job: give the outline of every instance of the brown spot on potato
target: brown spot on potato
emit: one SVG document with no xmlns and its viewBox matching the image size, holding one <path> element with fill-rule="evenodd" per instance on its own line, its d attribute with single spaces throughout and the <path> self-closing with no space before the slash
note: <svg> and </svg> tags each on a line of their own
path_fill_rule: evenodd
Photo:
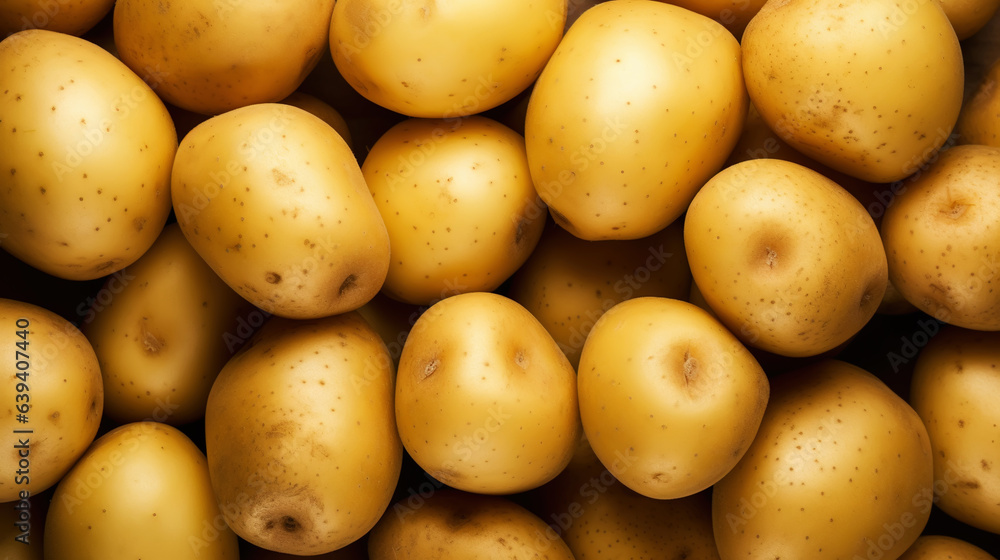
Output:
<svg viewBox="0 0 1000 560">
<path fill-rule="evenodd" d="M 272 168 L 272 175 L 276 184 L 280 186 L 287 186 L 293 184 L 294 180 L 286 174 L 276 168 Z"/>
<path fill-rule="evenodd" d="M 977 489 L 981 486 L 977 481 L 971 480 L 960 480 L 953 485 L 958 488 L 973 489 Z"/>
<path fill-rule="evenodd" d="M 418 372 L 418 380 L 423 380 L 434 374 L 440 366 L 440 360 L 433 358 L 424 366 L 423 370 Z"/>
<path fill-rule="evenodd" d="M 349 274 L 344 280 L 340 286 L 338 290 L 338 296 L 343 297 L 345 293 L 349 291 L 357 285 L 357 277 L 353 274 Z"/>
<path fill-rule="evenodd" d="M 138 217 L 133 220 L 133 227 L 138 231 L 142 231 L 146 223 L 146 219 L 142 217 Z"/>
<path fill-rule="evenodd" d="M 272 284 L 277 284 L 281 282 L 281 276 L 274 272 L 267 272 L 265 275 L 265 282 Z"/>
</svg>

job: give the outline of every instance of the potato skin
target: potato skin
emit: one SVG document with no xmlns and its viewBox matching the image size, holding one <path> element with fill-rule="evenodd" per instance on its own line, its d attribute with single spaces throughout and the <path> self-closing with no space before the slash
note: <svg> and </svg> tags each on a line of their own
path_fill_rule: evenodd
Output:
<svg viewBox="0 0 1000 560">
<path fill-rule="evenodd" d="M 53 560 L 95 560 L 103 558 L 138 558 L 160 560 L 195 557 L 210 560 L 236 560 L 238 555 L 237 537 L 223 522 L 210 482 L 204 454 L 191 440 L 176 428 L 156 422 L 137 422 L 119 426 L 99 438 L 60 483 L 55 492 L 47 515 L 44 545 L 45 558 Z M 134 536 L 123 540 L 124 535 Z"/>
<path fill-rule="evenodd" d="M 997 59 L 989 68 L 981 83 L 977 87 L 974 94 L 966 102 L 962 108 L 961 114 L 955 129 L 960 142 L 964 144 L 976 144 L 1000 147 L 1000 59 Z"/>
<path fill-rule="evenodd" d="M 135 261 L 154 243 L 170 212 L 170 172 L 177 145 L 176 130 L 164 105 L 149 86 L 108 52 L 83 39 L 47 30 L 22 31 L 0 42 L 0 82 L 12 84 L 0 89 L 0 132 L 6 139 L 0 157 L 0 232 L 5 232 L 2 248 L 26 263 L 49 274 L 68 280 L 91 280 L 113 273 Z"/>
<path fill-rule="evenodd" d="M 632 464 L 614 475 L 633 491 L 654 499 L 674 499 L 692 495 L 714 484 L 733 468 L 753 441 L 768 401 L 769 385 L 763 370 L 746 348 L 721 323 L 693 304 L 668 298 L 640 297 L 615 305 L 598 320 L 587 339 L 581 355 L 578 377 L 578 389 L 582 424 L 590 444 L 602 463 L 609 468 L 628 457 Z"/>
<path fill-rule="evenodd" d="M 914 543 L 898 560 L 938 560 L 942 559 L 953 560 L 996 560 L 996 558 L 980 548 L 957 538 L 941 535 L 925 535 L 918 538 Z"/>
<path fill-rule="evenodd" d="M 771 398 L 756 438 L 738 465 L 713 488 L 713 524 L 721 559 L 792 557 L 796 558 L 829 559 L 865 558 L 873 548 L 883 559 L 895 559 L 915 541 L 927 523 L 933 504 L 933 463 L 927 431 L 913 409 L 872 374 L 846 362 L 828 359 L 772 378 Z"/>
<path fill-rule="evenodd" d="M 82 35 L 96 25 L 113 8 L 114 0 L 57 0 L 58 3 L 35 0 L 7 0 L 0 8 L 0 40 L 10 34 L 28 29 L 44 29 L 76 36 Z"/>
<path fill-rule="evenodd" d="M 40 493 L 56 484 L 83 454 L 94 439 L 101 420 L 104 400 L 99 365 L 91 345 L 76 327 L 55 313 L 34 305 L 0 297 L 0 343 L 9 357 L 0 384 L 0 397 L 5 412 L 0 415 L 0 428 L 7 434 L 27 440 L 26 446 L 18 448 L 19 442 L 15 439 L 0 456 L 0 469 L 9 474 L 0 478 L 0 503 L 18 500 L 20 491 L 27 491 L 32 495 Z M 24 452 L 28 455 L 29 471 L 24 478 L 16 474 Z M 27 404 L 27 422 L 18 422 L 16 406 Z M 32 430 L 30 434 L 21 436 L 13 433 L 18 429 Z M 27 321 L 25 338 L 17 335 Z M 28 372 L 19 378 L 17 372 Z"/>
<path fill-rule="evenodd" d="M 916 307 L 942 321 L 969 329 L 1000 331 L 1000 291 L 993 286 L 1000 280 L 1000 231 L 994 226 L 1000 218 L 1000 193 L 996 188 L 996 178 L 1000 173 L 1000 147 L 960 145 L 943 152 L 935 162 L 907 185 L 906 190 L 899 193 L 887 210 L 882 222 L 882 237 L 888 259 L 890 279 L 903 296 Z"/>
<path fill-rule="evenodd" d="M 995 369 L 1000 365 L 1000 332 L 978 332 L 947 325 L 932 338 L 917 357 L 910 390 L 910 402 L 925 424 L 933 450 L 936 503 L 946 514 L 974 527 L 1000 534 L 1000 478 L 995 469 L 1000 466 L 1000 452 L 993 443 L 1000 439 L 1000 416 L 995 405 L 1000 396 L 1000 380 Z"/>
<path fill-rule="evenodd" d="M 385 279 L 389 261 L 389 237 L 354 156 L 344 139 L 325 122 L 304 110 L 289 105 L 268 103 L 243 107 L 205 121 L 184 137 L 172 170 L 172 200 L 179 225 L 194 249 L 230 287 L 256 306 L 281 317 L 303 319 L 318 318 L 357 309 L 377 294 Z"/>
<path fill-rule="evenodd" d="M 209 395 L 205 418 L 206 450 L 212 484 L 227 523 L 242 538 L 255 545 L 288 554 L 317 555 L 340 549 L 361 538 L 378 520 L 390 502 L 400 474 L 403 454 L 393 414 L 393 364 L 381 339 L 356 311 L 316 320 L 292 320 L 273 318 L 223 367 Z"/>
</svg>

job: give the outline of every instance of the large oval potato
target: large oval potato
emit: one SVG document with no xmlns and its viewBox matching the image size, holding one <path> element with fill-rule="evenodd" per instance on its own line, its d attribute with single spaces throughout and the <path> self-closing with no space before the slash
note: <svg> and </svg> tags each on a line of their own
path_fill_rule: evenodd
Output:
<svg viewBox="0 0 1000 560">
<path fill-rule="evenodd" d="M 342 137 L 330 126 L 309 112 L 289 105 L 268 103 L 248 106 L 219 115 L 195 127 L 183 140 L 172 169 L 172 200 L 179 225 L 193 248 L 229 286 L 256 306 L 278 316 L 293 318 L 318 318 L 357 309 L 377 293 L 385 280 L 389 261 L 389 237 L 354 155 Z"/>
<path fill-rule="evenodd" d="M 719 170 L 737 140 L 747 112 L 748 100 L 742 77 L 739 43 L 721 24 L 678 6 L 644 0 L 622 0 L 598 4 L 584 13 L 569 30 L 533 87 L 525 121 L 525 135 L 532 180 L 556 222 L 574 235 L 586 240 L 643 238 L 661 230 L 680 216 L 703 183 Z"/>
<path fill-rule="evenodd" d="M 931 449 L 926 429 L 913 409 L 875 376 L 846 362 L 825 360 L 773 378 L 771 397 L 757 436 L 740 463 L 713 488 L 713 524 L 721 559 L 772 558 L 848 559 L 857 557 L 895 560 L 917 539 L 929 519 L 934 499 Z"/>
<path fill-rule="evenodd" d="M 393 413 L 393 366 L 383 341 L 356 311 L 311 321 L 273 318 L 224 366 L 210 392 L 205 417 L 206 450 L 212 485 L 228 525 L 242 538 L 258 546 L 287 554 L 318 555 L 340 549 L 361 538 L 372 528 L 389 505 L 401 470 L 402 450 Z"/>
<path fill-rule="evenodd" d="M 0 128 L 4 140 L 0 158 L 0 232 L 5 233 L 0 247 L 24 262 L 54 276 L 74 280 L 93 280 L 117 271 L 138 259 L 154 242 L 170 213 L 170 172 L 177 145 L 176 131 L 164 104 L 140 78 L 105 50 L 80 38 L 47 30 L 20 31 L 0 43 Z"/>
</svg>

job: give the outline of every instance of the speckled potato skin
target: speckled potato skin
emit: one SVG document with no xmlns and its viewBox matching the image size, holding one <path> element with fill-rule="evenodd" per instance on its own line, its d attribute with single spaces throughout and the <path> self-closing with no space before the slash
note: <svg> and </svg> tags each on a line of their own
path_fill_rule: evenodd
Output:
<svg viewBox="0 0 1000 560">
<path fill-rule="evenodd" d="M 767 2 L 747 26 L 742 42 L 744 75 L 750 96 L 768 125 L 800 152 L 839 171 L 872 182 L 889 182 L 903 179 L 929 160 L 948 138 L 958 116 L 963 97 L 964 69 L 961 49 L 954 30 L 938 2 L 809 0 Z"/>
<path fill-rule="evenodd" d="M 630 490 L 655 499 L 677 499 L 705 490 L 732 469 L 750 446 L 764 413 L 770 387 L 763 370 L 744 345 L 719 322 L 693 304 L 668 298 L 640 297 L 623 302 L 608 310 L 594 326 L 582 350 L 578 374 L 579 404 L 584 432 L 601 462 L 609 468 L 626 455 L 633 464 L 616 475 Z"/>
<path fill-rule="evenodd" d="M 636 240 L 585 241 L 574 236 L 552 222 L 547 226 L 538 245 L 525 263 L 512 277 L 507 294 L 531 312 L 545 327 L 569 359 L 575 369 L 579 363 L 580 353 L 591 328 L 603 313 L 619 302 L 639 296 L 655 296 L 686 299 L 691 285 L 691 277 L 683 244 L 683 222 L 679 220 L 649 237 Z"/>
<path fill-rule="evenodd" d="M 119 426 L 99 438 L 59 484 L 48 511 L 44 541 L 45 558 L 55 560 L 93 560 L 99 558 L 141 558 L 145 560 L 164 560 L 180 558 L 203 558 L 207 560 L 236 560 L 238 556 L 237 536 L 224 524 L 211 487 L 204 454 L 189 438 L 176 428 L 156 422 L 136 422 Z"/>
<path fill-rule="evenodd" d="M 3 373 L 0 389 L 4 412 L 0 413 L 0 428 L 6 433 L 29 440 L 27 450 L 16 447 L 16 438 L 0 456 L 0 465 L 9 475 L 0 478 L 0 503 L 18 499 L 20 490 L 36 495 L 56 484 L 91 444 L 98 430 L 103 410 L 103 394 L 100 369 L 91 345 L 79 330 L 63 318 L 47 310 L 31 304 L 0 298 L 0 324 L 3 328 L 0 340 L 9 357 Z M 28 453 L 29 471 L 23 480 L 17 473 L 22 453 Z M 19 319 L 28 319 L 27 344 L 20 346 L 26 340 L 17 334 Z M 27 423 L 17 421 L 18 405 L 27 404 Z M 12 432 L 19 429 L 32 430 L 31 434 L 17 435 Z M 27 383 L 27 390 L 19 391 L 18 383 Z M 18 371 L 27 371 L 26 376 L 18 377 Z"/>
<path fill-rule="evenodd" d="M 71 280 L 90 280 L 116 272 L 139 258 L 155 241 L 170 212 L 170 171 L 177 144 L 174 126 L 164 105 L 142 80 L 106 51 L 82 39 L 44 29 L 19 32 L 0 43 L 0 106 L 0 133 L 5 139 L 0 154 L 0 218 L 0 247 L 24 262 L 54 276 Z"/>
<path fill-rule="evenodd" d="M 723 323 L 746 344 L 781 355 L 797 357 L 818 355 L 843 343 L 858 332 L 874 314 L 882 300 L 888 280 L 886 258 L 876 225 L 860 202 L 834 182 L 799 164 L 771 159 L 740 162 L 721 171 L 704 186 L 692 202 L 685 217 L 685 246 L 694 281 L 707 302 Z"/>
<path fill-rule="evenodd" d="M 104 386 L 104 413 L 119 423 L 153 420 L 175 425 L 183 425 L 203 418 L 209 390 L 220 369 L 239 347 L 238 339 L 251 327 L 246 319 L 254 309 L 218 277 L 188 244 L 175 222 L 166 226 L 157 241 L 138 261 L 109 278 L 83 317 L 83 330 L 93 347 L 100 365 Z"/>
<path fill-rule="evenodd" d="M 334 0 L 306 1 L 264 1 L 247 3 L 237 0 L 221 0 L 208 5 L 200 0 L 123 0 L 116 2 L 114 10 L 114 40 L 121 59 L 138 74 L 157 83 L 157 94 L 166 101 L 181 108 L 208 115 L 220 114 L 246 105 L 279 101 L 295 91 L 318 62 L 327 42 L 329 16 L 332 12 Z"/>
<path fill-rule="evenodd" d="M 340 549 L 359 539 L 374 526 L 390 502 L 400 474 L 403 453 L 393 414 L 393 367 L 383 341 L 356 311 L 314 321 L 271 319 L 221 371 L 209 395 L 205 418 L 206 450 L 212 484 L 228 525 L 242 538 L 255 545 L 287 554 L 318 555 Z"/>
<path fill-rule="evenodd" d="M 183 139 L 174 163 L 172 178 L 172 199 L 178 223 L 193 248 L 231 288 L 258 307 L 281 317 L 305 319 L 323 317 L 356 309 L 376 295 L 385 279 L 389 261 L 389 237 L 354 156 L 344 139 L 321 119 L 299 108 L 282 104 L 259 104 L 230 111 L 198 125 Z"/>
<path fill-rule="evenodd" d="M 919 538 L 898 560 L 996 560 L 996 558 L 980 548 L 957 538 L 943 535 L 926 535 Z"/>
<path fill-rule="evenodd" d="M 1000 169 L 1000 147 L 962 145 L 942 152 L 937 160 L 919 176 L 907 182 L 906 190 L 900 193 L 886 211 L 881 230 L 889 267 L 889 276 L 900 293 L 917 308 L 947 323 L 976 330 L 1000 330 L 1000 241 L 1000 230 L 995 226 L 1000 217 L 1000 192 L 996 187 Z"/>
<path fill-rule="evenodd" d="M 413 325 L 399 361 L 395 400 L 396 418 L 402 443 L 418 465 L 437 480 L 459 490 L 488 494 L 510 494 L 535 488 L 555 477 L 568 464 L 581 431 L 574 370 L 544 327 L 522 306 L 503 296 L 486 292 L 474 292 L 449 297 L 430 307 Z"/>
<path fill-rule="evenodd" d="M 1000 534 L 1000 449 L 996 444 L 1000 437 L 1000 414 L 996 407 L 1000 393 L 1000 377 L 997 372 L 1000 362 L 1000 333 L 985 333 L 947 326 L 932 338 L 917 358 L 910 390 L 910 403 L 923 420 L 928 432 L 934 454 L 934 476 L 938 507 L 956 519 L 975 527 Z"/>
<path fill-rule="evenodd" d="M 771 399 L 756 438 L 739 464 L 713 488 L 713 525 L 721 559 L 776 558 L 847 559 L 866 556 L 871 546 L 886 560 L 895 559 L 917 539 L 927 522 L 933 505 L 932 455 L 926 429 L 913 409 L 872 374 L 845 362 L 825 360 L 772 379 Z"/>
<path fill-rule="evenodd" d="M 538 243 L 548 212 L 536 193 L 528 170 L 523 137 L 500 123 L 479 115 L 453 122 L 439 119 L 409 119 L 394 126 L 373 145 L 361 167 L 365 180 L 390 235 L 391 259 L 382 292 L 400 301 L 417 305 L 428 305 L 457 293 L 495 290 L 521 266 Z"/>
<path fill-rule="evenodd" d="M 7 0 L 0 7 L 0 40 L 10 34 L 27 29 L 44 29 L 76 36 L 80 36 L 93 27 L 112 9 L 115 0 L 57 0 L 56 2 L 40 0 Z"/>
<path fill-rule="evenodd" d="M 324 101 L 312 95 L 297 90 L 280 102 L 303 109 L 320 118 L 338 132 L 348 145 L 353 150 L 352 137 L 345 119 L 337 110 Z"/>
<path fill-rule="evenodd" d="M 412 507 L 404 500 L 393 505 L 372 531 L 369 537 L 368 553 L 370 560 L 443 560 L 457 556 L 469 560 L 575 560 L 566 544 L 545 522 L 524 508 L 503 497 L 472 494 L 449 489 L 441 489 L 432 494 L 417 507 Z"/>
<path fill-rule="evenodd" d="M 740 64 L 740 45 L 721 24 L 689 10 L 661 2 L 624 0 L 599 4 L 588 10 L 570 28 L 533 88 L 525 119 L 525 138 L 532 177 L 538 192 L 558 224 L 583 240 L 643 238 L 663 229 L 681 215 L 700 186 L 719 169 L 739 137 L 749 107 Z"/>
<path fill-rule="evenodd" d="M 532 84 L 561 39 L 567 15 L 567 3 L 562 0 L 479 0 L 475 2 L 428 2 L 420 0 L 339 0 L 335 5 L 329 27 L 329 44 L 334 64 L 349 84 L 364 97 L 381 106 L 411 117 L 452 119 L 483 112 L 510 100 Z"/>
<path fill-rule="evenodd" d="M 1000 147 L 1000 58 L 989 69 L 973 95 L 963 107 L 955 131 L 958 135 L 959 142 L 967 144 L 976 144 Z"/>
</svg>

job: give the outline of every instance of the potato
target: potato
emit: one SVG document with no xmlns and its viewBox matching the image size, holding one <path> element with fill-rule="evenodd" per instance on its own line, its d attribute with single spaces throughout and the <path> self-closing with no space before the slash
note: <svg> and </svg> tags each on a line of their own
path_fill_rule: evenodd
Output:
<svg viewBox="0 0 1000 560">
<path fill-rule="evenodd" d="M 567 8 L 563 0 L 487 0 L 441 3 L 406 0 L 341 0 L 335 4 L 329 30 L 329 44 L 334 64 L 350 85 L 370 101 L 396 112 L 413 117 L 452 118 L 480 113 L 506 102 L 528 87 L 535 79 L 562 37 Z"/>
<path fill-rule="evenodd" d="M 1000 437 L 1000 414 L 995 405 L 1000 395 L 1000 378 L 997 374 L 997 365 L 1000 360 L 1000 333 L 987 333 L 946 326 L 930 340 L 917 356 L 910 391 L 910 402 L 926 426 L 933 452 L 936 504 L 947 514 L 969 525 L 1000 535 L 1000 451 L 995 444 Z"/>
<path fill-rule="evenodd" d="M 361 539 L 343 548 L 325 554 L 309 556 L 309 560 L 368 560 L 367 549 L 367 540 Z M 302 556 L 277 552 L 258 547 L 242 541 L 240 551 L 240 560 L 302 560 Z"/>
<path fill-rule="evenodd" d="M 45 559 L 88 560 L 98 558 L 141 558 L 145 560 L 175 560 L 179 558 L 197 558 L 209 560 L 237 560 L 238 554 L 237 537 L 225 524 L 212 492 L 204 455 L 192 441 L 176 428 L 156 422 L 137 422 L 119 426 L 97 440 L 57 487 L 47 515 L 44 541 Z"/>
<path fill-rule="evenodd" d="M 44 29 L 76 36 L 80 36 L 96 25 L 113 8 L 114 0 L 7 0 L 0 7 L 0 39 L 16 32 L 31 29 Z"/>
<path fill-rule="evenodd" d="M 0 385 L 0 397 L 6 408 L 0 427 L 11 443 L 0 457 L 0 471 L 9 474 L 0 478 L 0 502 L 9 502 L 35 495 L 55 485 L 85 451 L 96 435 L 103 411 L 103 394 L 100 369 L 91 345 L 76 327 L 55 313 L 31 304 L 0 298 L 0 340 L 5 352 L 3 381 Z"/>
<path fill-rule="evenodd" d="M 710 487 L 732 469 L 749 447 L 761 421 L 768 398 L 768 382 L 763 370 L 749 352 L 723 325 L 693 304 L 668 298 L 640 297 L 617 304 L 598 319 L 582 350 L 578 375 L 579 406 L 584 430 L 595 453 L 607 468 L 628 458 L 632 465 L 614 474 L 623 484 L 641 495 L 658 499 L 675 499 L 695 494 Z"/>
<path fill-rule="evenodd" d="M 338 132 L 352 150 L 353 150 L 352 138 L 347 124 L 344 118 L 338 111 L 328 104 L 320 99 L 312 95 L 298 91 L 295 91 L 281 102 L 303 109 L 320 118 Z"/>
<path fill-rule="evenodd" d="M 256 306 L 278 316 L 303 319 L 322 317 L 357 309 L 380 291 L 389 264 L 389 237 L 355 158 L 343 138 L 326 123 L 302 109 L 282 104 L 259 104 L 230 111 L 198 125 L 183 140 L 173 166 L 172 199 L 178 223 L 193 248 L 231 288 Z"/>
<path fill-rule="evenodd" d="M 84 320 L 84 332 L 92 344 L 101 368 L 104 390 L 104 413 L 118 423 L 151 420 L 180 425 L 203 419 L 210 388 L 219 371 L 239 346 L 227 339 L 240 327 L 237 319 L 251 314 L 253 308 L 221 280 L 198 255 L 185 239 L 176 223 L 165 227 L 159 239 L 138 261 L 111 277 L 99 293 Z"/>
<path fill-rule="evenodd" d="M 766 0 L 669 0 L 668 3 L 682 7 L 718 21 L 738 39 L 740 39 L 748 23 L 764 4 Z"/>
<path fill-rule="evenodd" d="M 329 20 L 335 0 L 264 2 L 243 2 L 239 0 L 219 0 L 210 7 L 200 0 L 119 0 L 114 6 L 114 39 L 122 61 L 139 74 L 156 81 L 158 94 L 168 103 L 199 113 L 214 115 L 252 104 L 280 101 L 296 90 L 317 63 L 326 46 Z"/>
<path fill-rule="evenodd" d="M 540 519 L 522 507 L 503 497 L 472 494 L 444 488 L 433 493 L 421 507 L 414 509 L 400 503 L 394 505 L 371 532 L 368 551 L 370 560 L 437 560 L 459 556 L 467 560 L 575 560 L 565 542 Z"/>
<path fill-rule="evenodd" d="M 940 559 L 957 560 L 996 560 L 996 558 L 980 548 L 962 540 L 953 537 L 938 535 L 926 535 L 919 538 L 898 560 L 936 560 Z"/>
<path fill-rule="evenodd" d="M 591 328 L 603 313 L 619 302 L 639 296 L 655 296 L 686 299 L 691 285 L 691 277 L 683 245 L 683 221 L 679 220 L 651 236 L 634 240 L 585 241 L 575 237 L 550 221 L 540 242 L 527 261 L 511 278 L 508 295 L 527 309 L 539 320 L 567 356 L 575 369 L 579 363 L 580 353 Z"/>
<path fill-rule="evenodd" d="M 0 132 L 6 139 L 0 155 L 0 230 L 6 234 L 0 247 L 24 262 L 51 275 L 70 280 L 90 280 L 114 273 L 139 258 L 154 242 L 170 214 L 170 172 L 177 145 L 176 132 L 164 105 L 143 81 L 106 51 L 82 39 L 51 31 L 31 30 L 17 33 L 0 43 L 0 122 Z"/>
<path fill-rule="evenodd" d="M 241 537 L 254 545 L 285 554 L 318 555 L 340 549 L 361 538 L 373 527 L 389 504 L 401 470 L 402 449 L 394 421 L 392 364 L 382 340 L 357 312 L 352 312 L 312 321 L 272 318 L 221 371 L 210 392 L 205 417 L 206 451 L 212 484 L 227 524 Z"/>
<path fill-rule="evenodd" d="M 536 188 L 557 223 L 576 236 L 587 240 L 644 238 L 664 228 L 681 215 L 700 186 L 719 170 L 739 136 L 749 106 L 740 65 L 740 46 L 722 24 L 677 6 L 643 0 L 621 0 L 599 4 L 586 11 L 572 26 L 535 83 L 526 113 L 525 134 L 529 166 Z"/>
<path fill-rule="evenodd" d="M 1000 280 L 1000 231 L 994 226 L 1000 217 L 1000 193 L 996 188 L 996 178 L 1000 172 L 1000 147 L 961 145 L 943 152 L 933 164 L 907 184 L 886 211 L 881 230 L 889 267 L 889 277 L 901 294 L 917 308 L 944 322 L 971 329 L 984 330 L 1000 330 L 1000 290 L 994 288 L 993 282 Z"/>
<path fill-rule="evenodd" d="M 568 464 L 581 429 L 573 368 L 543 326 L 522 306 L 503 296 L 486 292 L 473 292 L 449 297 L 431 306 L 413 325 L 399 361 L 395 399 L 396 419 L 403 446 L 421 468 L 437 480 L 456 489 L 485 494 L 509 494 L 535 488 L 555 477 Z"/>
<path fill-rule="evenodd" d="M 965 144 L 979 144 L 1000 147 L 1000 57 L 991 66 L 971 97 L 966 102 L 963 106 L 955 131 L 958 135 L 958 140 Z"/>
<path fill-rule="evenodd" d="M 453 123 L 438 119 L 409 119 L 394 126 L 373 145 L 362 166 L 363 175 L 390 235 L 391 259 L 382 291 L 394 299 L 416 305 L 429 305 L 448 296 L 473 291 L 494 291 L 525 261 L 540 238 L 547 214 L 532 185 L 522 137 L 507 127 L 486 117 L 472 116 Z"/>
<path fill-rule="evenodd" d="M 767 2 L 748 25 L 742 38 L 743 66 L 749 96 L 769 126 L 798 151 L 830 167 L 870 182 L 889 182 L 903 179 L 931 159 L 948 138 L 961 109 L 964 81 L 963 55 L 955 32 L 938 2 L 895 0 L 802 0 L 791 2 Z"/>
<path fill-rule="evenodd" d="M 713 488 L 713 529 L 722 559 L 755 558 L 805 558 L 816 559 L 876 558 L 895 560 L 915 541 L 927 523 L 933 504 L 932 456 L 927 432 L 916 413 L 880 380 L 856 366 L 838 360 L 825 360 L 773 378 L 770 402 L 755 440 L 737 466 Z"/>
<path fill-rule="evenodd" d="M 800 357 L 818 355 L 847 341 L 867 323 L 881 303 L 887 284 L 886 259 L 879 233 L 870 215 L 857 200 L 833 181 L 799 164 L 773 159 L 758 159 L 730 166 L 711 179 L 694 198 L 685 217 L 685 246 L 694 281 L 719 319 L 745 343 L 784 356 Z"/>
<path fill-rule="evenodd" d="M 985 27 L 1000 6 L 1000 1 L 996 0 L 939 0 L 940 4 L 952 25 L 958 38 L 962 40 L 969 38 Z"/>
</svg>

